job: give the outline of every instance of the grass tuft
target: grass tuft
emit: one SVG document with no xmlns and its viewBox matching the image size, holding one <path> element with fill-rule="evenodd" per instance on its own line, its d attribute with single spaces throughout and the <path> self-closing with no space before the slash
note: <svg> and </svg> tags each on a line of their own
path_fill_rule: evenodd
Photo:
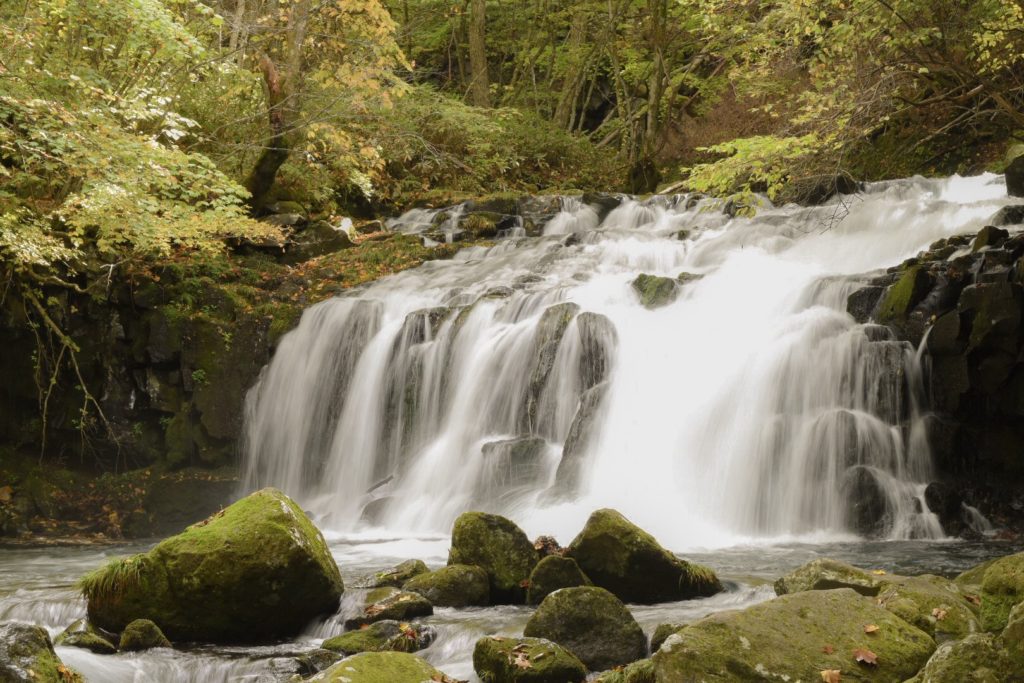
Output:
<svg viewBox="0 0 1024 683">
<path fill-rule="evenodd" d="M 143 555 L 136 555 L 131 557 L 116 559 L 84 576 L 79 580 L 78 587 L 89 602 L 108 602 L 115 601 L 124 595 L 124 591 L 139 586 L 144 560 Z"/>
</svg>

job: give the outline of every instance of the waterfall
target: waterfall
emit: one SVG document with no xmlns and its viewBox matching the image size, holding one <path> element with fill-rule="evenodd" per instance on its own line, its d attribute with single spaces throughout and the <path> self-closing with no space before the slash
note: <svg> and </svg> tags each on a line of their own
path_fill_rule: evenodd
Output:
<svg viewBox="0 0 1024 683">
<path fill-rule="evenodd" d="M 531 533 L 554 533 L 567 542 L 595 507 L 613 506 L 674 548 L 722 546 L 759 539 L 841 537 L 857 533 L 898 538 L 938 538 L 943 532 L 923 501 L 923 490 L 933 473 L 926 438 L 920 360 L 914 349 L 881 326 L 857 324 L 846 312 L 846 298 L 873 272 L 898 264 L 939 238 L 976 230 L 1007 201 L 1001 176 L 932 180 L 917 178 L 868 185 L 864 192 L 817 207 L 773 206 L 763 198 L 755 216 L 730 218 L 716 200 L 693 197 L 619 198 L 611 211 L 563 197 L 534 237 L 526 237 L 521 221 L 492 247 L 468 247 L 449 261 L 430 262 L 309 308 L 247 397 L 245 485 L 279 487 L 302 502 L 329 529 L 347 531 L 378 525 L 400 533 L 446 532 L 460 511 L 480 509 L 511 515 Z M 456 207 L 445 214 L 419 209 L 391 222 L 393 229 L 414 233 L 439 224 L 450 238 L 464 209 Z M 675 300 L 657 309 L 643 308 L 632 282 L 641 273 L 674 279 Z"/>
</svg>

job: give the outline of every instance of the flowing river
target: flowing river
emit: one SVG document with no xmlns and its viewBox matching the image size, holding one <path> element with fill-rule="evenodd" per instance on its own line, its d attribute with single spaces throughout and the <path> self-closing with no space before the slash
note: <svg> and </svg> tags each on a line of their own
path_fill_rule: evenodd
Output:
<svg viewBox="0 0 1024 683">
<path fill-rule="evenodd" d="M 613 506 L 680 555 L 715 568 L 728 590 L 709 599 L 631 608 L 648 634 L 658 623 L 690 621 L 713 611 L 746 606 L 772 597 L 771 580 L 814 557 L 828 556 L 891 572 L 950 574 L 1019 548 L 996 540 L 950 541 L 922 499 L 933 470 L 925 436 L 927 360 L 880 326 L 858 324 L 846 312 L 846 298 L 871 276 L 912 256 L 939 238 L 976 231 L 1008 200 L 1001 176 L 871 183 L 863 193 L 813 208 L 761 206 L 754 217 L 729 218 L 711 201 L 684 196 L 625 199 L 605 216 L 577 199 L 565 198 L 533 237 L 513 224 L 492 247 L 468 247 L 450 261 L 428 263 L 312 307 L 282 343 L 248 400 L 245 487 L 277 486 L 301 503 L 325 533 L 349 587 L 366 574 L 416 556 L 434 567 L 445 564 L 451 523 L 462 510 L 481 509 L 507 515 L 532 537 L 548 533 L 567 545 L 594 509 Z M 294 656 L 341 631 L 342 618 L 353 611 L 360 591 L 350 587 L 339 612 L 291 642 L 259 647 L 195 647 L 105 656 L 62 646 L 57 653 L 90 681 L 284 681 L 296 670 Z M 37 622 L 56 634 L 85 611 L 72 585 L 80 576 L 112 556 L 145 549 L 139 546 L 8 548 L 0 552 L 0 618 Z M 439 635 L 422 655 L 447 674 L 472 681 L 472 643 L 486 633 L 520 633 L 530 608 L 439 609 L 427 621 Z M 396 231 L 457 233 L 461 210 L 443 216 L 418 210 L 392 222 Z M 674 279 L 664 306 L 646 308 L 632 283 L 641 274 Z M 859 538 L 858 508 L 867 491 L 877 500 L 872 541 Z"/>
</svg>

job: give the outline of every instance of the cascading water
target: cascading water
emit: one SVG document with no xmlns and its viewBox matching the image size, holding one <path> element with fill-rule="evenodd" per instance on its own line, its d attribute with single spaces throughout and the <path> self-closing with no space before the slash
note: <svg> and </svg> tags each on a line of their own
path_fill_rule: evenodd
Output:
<svg viewBox="0 0 1024 683">
<path fill-rule="evenodd" d="M 931 466 L 922 420 L 920 363 L 913 349 L 879 326 L 858 324 L 845 312 L 847 296 L 861 285 L 857 275 L 897 264 L 941 237 L 976 230 L 1007 201 L 1001 177 L 872 183 L 863 194 L 814 208 L 764 206 L 751 218 L 728 218 L 712 200 L 681 197 L 626 198 L 600 221 L 597 207 L 567 197 L 536 238 L 513 233 L 490 248 L 466 248 L 451 261 L 426 264 L 310 308 L 282 344 L 248 399 L 246 486 L 276 485 L 299 499 L 329 529 L 348 530 L 377 525 L 399 532 L 447 532 L 455 516 L 469 508 L 508 513 L 531 533 L 554 533 L 568 541 L 595 507 L 615 507 L 674 549 L 726 545 L 763 538 L 839 536 L 857 531 L 899 538 L 933 538 L 943 532 L 922 501 Z M 643 308 L 631 283 L 641 272 L 676 279 L 677 299 L 658 309 Z M 392 228 L 419 232 L 436 218 L 418 211 L 392 222 Z"/>
</svg>

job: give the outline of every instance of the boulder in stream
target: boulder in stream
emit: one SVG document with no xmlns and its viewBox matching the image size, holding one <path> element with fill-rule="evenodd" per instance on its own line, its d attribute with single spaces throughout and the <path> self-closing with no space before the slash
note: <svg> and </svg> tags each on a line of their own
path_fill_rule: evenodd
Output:
<svg viewBox="0 0 1024 683">
<path fill-rule="evenodd" d="M 81 683 L 82 679 L 78 674 L 64 665 L 54 651 L 52 642 L 46 630 L 41 627 L 18 622 L 0 623 L 0 681 L 7 683 Z"/>
<path fill-rule="evenodd" d="M 672 278 L 640 273 L 631 283 L 632 288 L 637 292 L 641 305 L 649 309 L 659 308 L 674 302 L 678 294 L 678 282 Z"/>
<path fill-rule="evenodd" d="M 312 677 L 307 681 L 320 683 L 459 683 L 433 667 L 421 658 L 415 655 L 399 652 L 364 652 L 344 659 Z"/>
<path fill-rule="evenodd" d="M 430 601 L 418 593 L 397 589 L 393 587 L 383 587 L 370 591 L 366 596 L 364 605 L 359 614 L 345 620 L 344 625 L 347 630 L 358 629 L 382 620 L 395 620 L 404 621 L 433 614 L 433 607 Z"/>
<path fill-rule="evenodd" d="M 429 646 L 435 640 L 436 632 L 431 626 L 388 619 L 376 622 L 325 640 L 321 645 L 322 649 L 342 654 L 346 656 L 364 652 L 387 651 L 414 652 Z"/>
<path fill-rule="evenodd" d="M 594 683 L 657 683 L 656 675 L 652 660 L 648 659 L 644 659 L 632 663 L 622 668 L 602 673 L 594 681 Z"/>
<path fill-rule="evenodd" d="M 122 633 L 120 638 L 119 649 L 123 651 L 140 651 L 155 648 L 171 648 L 172 644 L 157 625 L 153 621 L 146 619 L 137 619 L 128 624 Z"/>
<path fill-rule="evenodd" d="M 577 657 L 560 645 L 541 638 L 508 638 L 496 636 L 488 636 L 478 640 L 474 648 L 473 657 L 474 669 L 483 683 L 582 683 L 586 678 L 587 670 Z"/>
<path fill-rule="evenodd" d="M 708 568 L 681 560 L 664 548 L 649 534 L 632 523 L 614 509 L 602 509 L 592 513 L 584 528 L 569 546 L 568 552 L 594 584 L 610 591 L 623 601 L 648 604 L 715 595 L 723 589 L 716 575 Z"/>
<path fill-rule="evenodd" d="M 1024 601 L 1024 552 L 999 559 L 992 563 L 985 572 L 981 585 L 981 618 L 983 627 L 990 631 L 1000 631 L 1006 627 L 1010 613 L 1014 606 Z"/>
<path fill-rule="evenodd" d="M 114 643 L 117 639 L 115 635 L 107 633 L 91 624 L 87 619 L 79 619 L 66 628 L 54 641 L 55 646 L 77 647 L 89 650 L 97 654 L 113 654 L 117 652 L 117 648 Z"/>
<path fill-rule="evenodd" d="M 376 588 L 389 586 L 400 587 L 413 578 L 422 574 L 428 573 L 429 569 L 423 561 L 418 559 L 409 559 L 389 569 L 378 572 L 365 579 L 359 587 L 368 588 Z"/>
<path fill-rule="evenodd" d="M 120 632 L 134 619 L 146 618 L 156 623 L 168 637 L 176 641 L 255 642 L 294 635 L 315 617 L 335 611 L 344 588 L 340 573 L 320 532 L 293 501 L 276 489 L 262 489 L 157 545 L 150 552 L 114 561 L 84 577 L 80 584 L 87 601 L 90 621 L 107 631 Z"/>
<path fill-rule="evenodd" d="M 571 558 L 553 554 L 545 557 L 537 564 L 530 576 L 527 591 L 527 603 L 534 605 L 540 604 L 545 597 L 551 593 L 562 588 L 592 585 L 590 580 L 582 571 L 576 561 Z"/>
<path fill-rule="evenodd" d="M 448 564 L 476 565 L 487 573 L 490 585 L 490 600 L 492 604 L 521 604 L 525 599 L 525 583 L 538 561 L 538 553 L 524 532 L 511 521 L 501 516 L 479 512 L 467 512 L 459 516 L 454 523 Z"/>
<path fill-rule="evenodd" d="M 489 604 L 489 580 L 487 572 L 478 566 L 455 564 L 414 577 L 403 586 L 403 590 L 417 593 L 428 599 L 434 606 L 445 607 L 485 606 Z"/>
<path fill-rule="evenodd" d="M 608 591 L 598 587 L 575 587 L 562 589 L 547 596 L 527 622 L 523 632 L 525 636 L 548 639 L 568 649 L 590 669 L 596 671 L 628 664 L 644 657 L 647 651 L 646 637 L 633 616 L 621 601 Z"/>
<path fill-rule="evenodd" d="M 1022 679 L 1007 677 L 1012 670 L 1006 653 L 998 648 L 993 635 L 977 633 L 968 636 L 962 640 L 948 642 L 940 646 L 917 675 L 906 683 L 1000 683 Z"/>
</svg>

